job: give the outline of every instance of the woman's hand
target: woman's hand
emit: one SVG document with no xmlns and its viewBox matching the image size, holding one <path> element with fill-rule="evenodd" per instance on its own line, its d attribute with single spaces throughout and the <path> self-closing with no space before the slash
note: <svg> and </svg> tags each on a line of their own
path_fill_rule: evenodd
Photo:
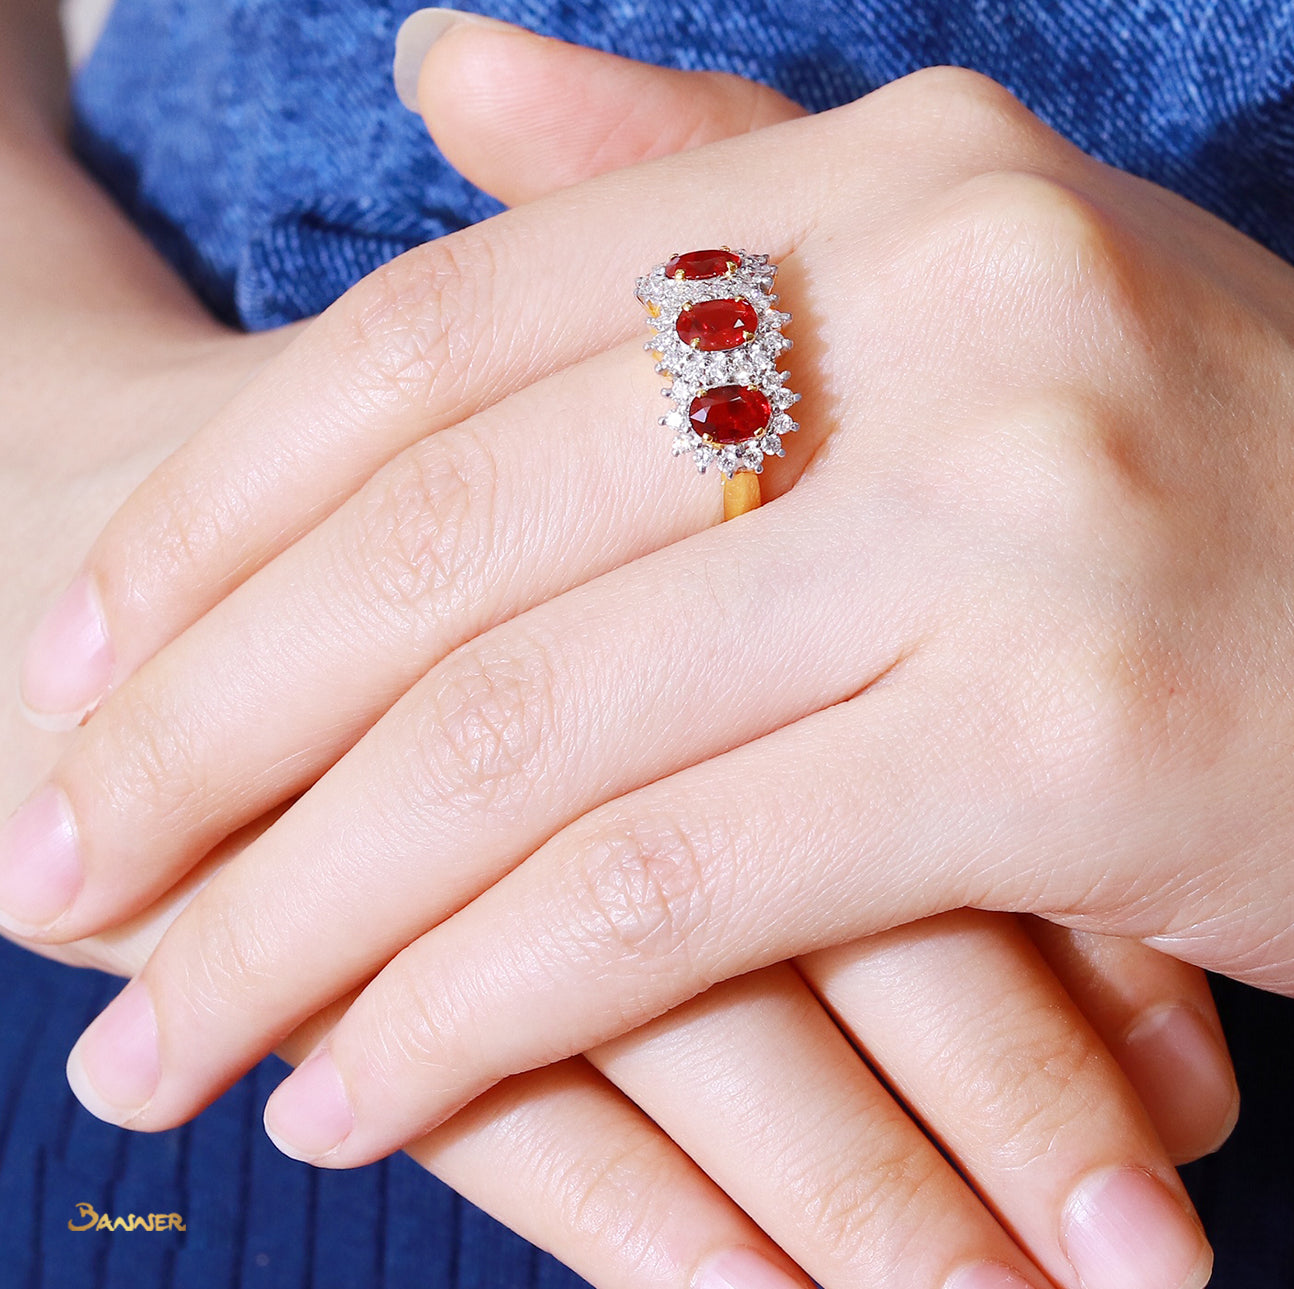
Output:
<svg viewBox="0 0 1294 1289">
<path fill-rule="evenodd" d="M 431 923 L 364 994 L 330 1041 L 357 1115 L 337 1163 L 372 1156 L 515 1068 L 600 1042 L 729 973 L 964 902 L 1020 908 L 1173 942 L 1177 952 L 1284 985 L 1283 874 L 1266 875 L 1283 819 L 1274 747 L 1282 714 L 1281 416 L 1286 267 L 1187 204 L 1081 156 L 980 77 L 944 71 L 917 76 L 845 108 L 597 179 L 421 249 L 356 289 L 137 492 L 89 561 L 125 668 L 260 564 L 266 564 L 111 695 L 17 825 L 78 873 L 70 906 L 39 935 L 81 936 L 151 898 L 224 833 L 320 773 L 372 713 L 408 689 L 385 717 L 176 921 L 140 980 L 164 1019 L 161 1079 L 140 1124 L 174 1122 L 281 1032 Z M 717 528 L 713 480 L 693 477 L 653 446 L 659 401 L 624 282 L 671 247 L 718 240 L 720 226 L 782 260 L 805 424 L 760 513 Z M 665 242 L 657 196 L 667 185 L 675 200 Z M 339 497 L 408 443 L 343 505 Z M 1207 942 L 1186 934 L 1211 913 Z"/>
<path fill-rule="evenodd" d="M 1045 1205 L 1044 1207 L 1046 1207 Z M 1135 1141 L 1135 1138 L 1134 1139 Z"/>
</svg>

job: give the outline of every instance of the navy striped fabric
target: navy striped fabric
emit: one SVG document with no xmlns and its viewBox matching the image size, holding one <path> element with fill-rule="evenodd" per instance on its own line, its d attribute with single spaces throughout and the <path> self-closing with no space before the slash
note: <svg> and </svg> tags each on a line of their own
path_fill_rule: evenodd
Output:
<svg viewBox="0 0 1294 1289">
<path fill-rule="evenodd" d="M 120 980 L 60 966 L 0 941 L 0 1244 L 0 1289 L 574 1289 L 586 1282 L 459 1197 L 403 1155 L 346 1173 L 320 1170 L 289 1160 L 272 1147 L 260 1124 L 264 1102 L 287 1068 L 275 1058 L 269 1058 L 188 1126 L 160 1134 L 133 1134 L 98 1122 L 70 1094 L 64 1074 L 65 1056 L 79 1033 L 120 988 Z M 68 1231 L 69 1221 L 82 1226 L 81 1202 L 111 1216 L 176 1212 L 185 1220 L 185 1232 Z"/>
</svg>

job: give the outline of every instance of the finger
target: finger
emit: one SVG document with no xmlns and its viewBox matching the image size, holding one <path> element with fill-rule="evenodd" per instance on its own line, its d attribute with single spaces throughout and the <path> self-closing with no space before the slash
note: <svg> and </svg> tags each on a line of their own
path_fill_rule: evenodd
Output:
<svg viewBox="0 0 1294 1289">
<path fill-rule="evenodd" d="M 528 1240 L 553 1254 L 600 1289 L 795 1289 L 808 1283 L 784 1253 L 653 1123 L 582 1060 L 577 1059 L 508 1080 L 410 1148 L 408 1153 L 447 1183 Z"/>
<path fill-rule="evenodd" d="M 574 1059 L 502 1083 L 431 1134 L 406 1146 L 406 1152 L 461 1194 L 531 1242 L 548 1250 L 599 1289 L 729 1289 L 747 1275 L 753 1289 L 797 1289 L 807 1283 L 791 1262 L 675 1144 L 582 1059 Z M 77 947 L 83 965 L 128 976 L 137 971 L 195 887 L 272 821 L 266 818 L 224 844 L 183 885 L 134 923 Z M 279 1055 L 292 1063 L 302 1060 L 335 1022 L 348 1000 L 342 999 L 311 1019 L 279 1046 Z M 658 1076 L 669 1078 L 664 1061 Z"/>
<path fill-rule="evenodd" d="M 804 1289 L 805 1277 L 765 1233 L 656 1125 L 580 1057 L 502 1082 L 431 1133 L 405 1146 L 405 1152 L 468 1199 L 532 1243 L 548 1251 L 600 1289 Z M 330 1030 L 350 999 L 340 999 L 305 1023 L 279 1047 L 279 1055 L 298 1065 Z M 657 1078 L 669 1080 L 668 1062 L 657 1058 Z"/>
<path fill-rule="evenodd" d="M 0 584 L 0 647 L 11 665 L 19 662 L 44 605 L 59 591 L 99 531 L 139 484 L 287 343 L 287 331 L 196 340 L 174 332 L 174 319 L 168 319 L 167 347 L 161 350 L 115 305 L 106 313 L 95 311 L 102 327 L 114 334 L 76 340 L 65 328 L 60 331 L 60 363 L 73 353 L 89 358 L 72 385 L 13 352 L 7 356 L 10 372 L 31 383 L 30 399 L 41 408 L 41 420 L 11 413 L 6 428 L 21 432 L 6 439 L 6 569 Z M 37 779 L 21 762 L 51 762 L 48 752 L 69 724 L 44 722 L 24 705 L 17 685 L 7 685 L 0 707 L 7 731 L 0 777 L 0 810 L 7 814 Z M 66 432 L 89 407 L 95 408 L 92 442 L 83 434 Z M 44 711 L 64 705 L 58 692 L 26 693 Z M 52 359 L 48 339 L 38 342 L 46 363 Z M 49 644 L 38 635 L 30 648 L 43 653 Z M 68 308 L 61 304 L 58 313 L 61 328 Z M 69 284 L 79 281 L 69 265 Z"/>
<path fill-rule="evenodd" d="M 473 183 L 509 205 L 517 205 L 602 173 L 805 115 L 805 109 L 765 85 L 728 73 L 664 68 L 532 33 L 508 24 L 453 21 L 431 42 L 416 80 L 417 105 L 432 136 L 445 158 Z M 424 46 L 432 31 L 424 27 L 420 33 Z"/>
<path fill-rule="evenodd" d="M 849 564 L 807 559 L 786 570 L 818 611 L 778 614 L 774 602 L 752 601 L 741 589 L 790 549 L 781 521 L 808 537 L 829 513 L 802 480 L 795 490 L 740 522 L 746 535 L 733 552 L 716 527 L 555 599 L 463 646 L 432 671 L 271 830 L 212 882 L 170 930 L 140 980 L 155 997 L 167 1074 L 153 1096 L 119 1104 L 130 1119 L 147 1098 L 149 1123 L 183 1112 L 308 1014 L 369 976 L 428 925 L 452 914 L 569 820 L 619 794 L 855 693 L 891 665 L 918 606 L 903 587 L 877 587 L 843 651 L 833 637 L 843 601 L 831 584 Z M 646 606 L 633 630 L 633 647 L 625 650 L 626 605 Z M 848 537 L 862 544 L 876 536 L 862 523 Z M 754 702 L 748 678 L 759 674 L 763 694 Z M 92 1041 L 80 1056 L 98 1061 Z"/>
<path fill-rule="evenodd" d="M 957 146 L 910 153 L 912 110 L 884 90 L 859 103 L 722 142 L 725 183 L 713 183 L 714 155 L 705 147 L 598 178 L 416 249 L 366 278 L 310 326 L 199 433 L 145 482 L 104 530 L 76 581 L 52 610 L 24 664 L 28 693 L 57 692 L 78 711 L 92 706 L 164 644 L 351 494 L 383 463 L 414 442 L 577 360 L 634 336 L 642 317 L 629 292 L 631 277 L 683 245 L 744 244 L 780 257 L 802 242 L 825 200 L 838 200 L 842 182 L 865 194 L 854 231 L 860 243 L 896 209 L 954 176 L 971 174 L 1008 145 L 1007 114 L 1023 129 L 1042 129 L 1008 94 L 978 86 L 946 120 Z M 686 205 L 670 215 L 669 244 L 662 244 L 659 197 L 666 187 L 690 193 Z"/>
<path fill-rule="evenodd" d="M 927 1127 L 1025 1250 L 1057 1285 L 1176 1289 L 1207 1281 L 1210 1259 L 1202 1232 L 1179 1180 L 1147 1116 L 1111 1056 L 1012 918 L 960 911 L 800 959 L 798 966 L 850 1035 Z"/>
<path fill-rule="evenodd" d="M 790 966 L 778 966 L 721 985 L 639 1031 L 589 1053 L 589 1059 L 639 1104 L 821 1285 L 926 1289 L 984 1282 L 1016 1289 L 1048 1282 L 864 1064 Z M 966 1065 L 996 1048 L 1001 1035 L 989 1029 L 972 1037 Z M 1105 1100 L 1088 1107 L 1092 1120 L 1103 1120 L 1109 1106 Z M 1196 1257 L 1200 1234 L 1187 1222 Z M 1147 1280 L 1141 1289 L 1158 1289 L 1166 1280 Z M 1134 1146 L 1114 1159 L 1139 1158 Z"/>
<path fill-rule="evenodd" d="M 62 757 L 44 794 L 58 796 L 81 875 L 72 906 L 32 935 L 63 940 L 82 937 L 146 905 L 230 832 L 316 780 L 419 677 L 458 646 L 560 592 L 719 521 L 722 500 L 711 478 L 684 471 L 661 445 L 659 382 L 639 344 L 630 344 L 561 373 L 405 451 L 335 514 L 239 588 L 115 693 Z M 595 408 L 594 415 L 571 417 L 571 407 Z"/>
<path fill-rule="evenodd" d="M 328 1121 L 350 1125 L 344 1135 L 310 1129 L 318 1085 L 296 1088 L 290 1078 L 272 1097 L 266 1115 L 282 1142 L 302 1156 L 343 1167 L 381 1154 L 502 1075 L 596 1045 L 691 997 L 713 982 L 774 961 L 988 897 L 1023 900 L 1030 878 L 1000 870 L 1028 834 L 1027 795 L 982 813 L 983 789 L 964 780 L 987 731 L 954 725 L 952 745 L 930 737 L 956 701 L 911 659 L 885 681 L 775 732 L 589 812 L 467 906 L 398 954 L 361 995 L 315 1058 L 339 1072 L 329 1086 L 347 1101 Z M 139 1123 L 163 1118 L 186 1099 L 185 1084 L 206 1081 L 182 1055 L 195 1042 L 208 1054 L 238 1023 L 212 1026 L 210 994 L 204 990 L 196 1025 L 168 982 L 202 957 L 195 941 L 171 959 L 187 928 L 164 944 L 145 974 L 175 1028 L 167 1049 L 177 1081 L 163 1079 Z M 239 1021 L 266 992 L 260 970 L 257 991 L 218 1000 Z M 789 647 L 811 677 L 826 665 L 798 638 Z"/>
<path fill-rule="evenodd" d="M 1101 1036 L 1141 1098 L 1173 1162 L 1188 1163 L 1219 1148 L 1230 1135 L 1239 1113 L 1239 1092 L 1222 1028 L 1204 972 L 1130 939 L 1073 930 L 1028 917 L 1023 924 L 1067 990 Z"/>
</svg>

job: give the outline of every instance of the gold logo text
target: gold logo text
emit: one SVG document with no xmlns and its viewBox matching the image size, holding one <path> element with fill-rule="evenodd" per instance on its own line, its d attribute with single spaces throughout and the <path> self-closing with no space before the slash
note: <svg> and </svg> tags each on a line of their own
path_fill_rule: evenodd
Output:
<svg viewBox="0 0 1294 1289">
<path fill-rule="evenodd" d="M 182 1215 L 175 1213 L 152 1213 L 145 1215 L 131 1214 L 114 1218 L 97 1212 L 92 1204 L 82 1202 L 75 1205 L 81 1220 L 79 1224 L 68 1220 L 69 1231 L 141 1231 L 156 1232 L 174 1230 L 184 1232 L 186 1227 Z"/>
</svg>

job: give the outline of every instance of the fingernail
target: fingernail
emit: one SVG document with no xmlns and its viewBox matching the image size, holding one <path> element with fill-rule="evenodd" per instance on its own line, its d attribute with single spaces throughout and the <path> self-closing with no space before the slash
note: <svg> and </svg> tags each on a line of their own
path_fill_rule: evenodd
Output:
<svg viewBox="0 0 1294 1289">
<path fill-rule="evenodd" d="M 417 90 L 421 67 L 432 45 L 453 25 L 463 22 L 512 30 L 525 30 L 506 22 L 474 13 L 455 10 L 447 7 L 431 7 L 418 10 L 405 19 L 397 33 L 393 65 L 393 75 L 396 91 L 402 104 L 411 111 L 418 113 Z"/>
<path fill-rule="evenodd" d="M 280 1151 L 297 1160 L 313 1162 L 329 1154 L 341 1144 L 354 1126 L 354 1114 L 337 1067 L 325 1048 L 309 1058 L 274 1091 L 265 1108 L 264 1125 L 267 1133 Z"/>
<path fill-rule="evenodd" d="M 67 1080 L 78 1099 L 87 1110 L 106 1122 L 121 1125 L 136 1117 L 153 1097 L 160 1079 L 160 1055 L 156 1016 L 146 986 L 139 979 L 130 983 L 81 1036 L 68 1057 Z"/>
<path fill-rule="evenodd" d="M 1217 1149 L 1234 1128 L 1239 1108 L 1239 1092 L 1227 1054 L 1215 1031 L 1195 1008 L 1180 1004 L 1169 1004 L 1153 1009 L 1135 1023 L 1124 1041 L 1120 1063 L 1150 1112 L 1161 1137 L 1177 1160 L 1193 1159 Z"/>
<path fill-rule="evenodd" d="M 47 783 L 15 812 L 0 831 L 0 924 L 15 934 L 35 934 L 56 921 L 73 903 L 84 880 L 71 805 L 60 788 Z"/>
<path fill-rule="evenodd" d="M 728 1249 L 708 1260 L 699 1271 L 691 1289 L 804 1289 L 805 1282 L 790 1276 L 751 1248 Z"/>
<path fill-rule="evenodd" d="M 1068 1202 L 1062 1223 L 1062 1245 L 1084 1289 L 1203 1289 L 1212 1270 L 1212 1253 L 1200 1227 L 1162 1183 L 1144 1170 L 1128 1167 L 1101 1172 L 1083 1182 Z"/>
<path fill-rule="evenodd" d="M 112 678 L 114 655 L 105 622 L 101 601 L 92 577 L 84 573 L 77 576 L 36 626 L 28 643 L 21 670 L 20 695 L 26 717 L 40 728 L 59 730 L 73 729 L 104 696 Z"/>
<path fill-rule="evenodd" d="M 1015 1271 L 1001 1263 L 981 1262 L 963 1268 L 953 1274 L 947 1281 L 946 1289 L 1031 1289 L 1030 1284 Z"/>
</svg>

